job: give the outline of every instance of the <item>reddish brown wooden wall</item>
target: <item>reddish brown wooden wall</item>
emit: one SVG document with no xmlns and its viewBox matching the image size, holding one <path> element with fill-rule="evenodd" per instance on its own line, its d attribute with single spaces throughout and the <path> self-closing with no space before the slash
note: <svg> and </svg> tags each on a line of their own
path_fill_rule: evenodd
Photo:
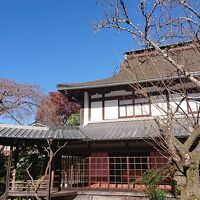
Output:
<svg viewBox="0 0 200 200">
<path fill-rule="evenodd" d="M 108 182 L 109 174 L 109 166 L 108 158 L 109 158 L 107 153 L 92 153 L 90 158 L 89 161 L 89 179 L 90 183 L 98 181 L 103 181 Z"/>
<path fill-rule="evenodd" d="M 150 169 L 157 169 L 163 166 L 164 163 L 165 165 L 168 161 L 166 158 L 157 151 L 151 151 L 150 154 L 149 162 L 150 164 Z"/>
</svg>

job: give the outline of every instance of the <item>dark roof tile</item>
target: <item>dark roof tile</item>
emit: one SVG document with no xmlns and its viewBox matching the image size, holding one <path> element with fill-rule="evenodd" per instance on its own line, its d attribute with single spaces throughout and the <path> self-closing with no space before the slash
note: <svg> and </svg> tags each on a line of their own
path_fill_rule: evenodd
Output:
<svg viewBox="0 0 200 200">
<path fill-rule="evenodd" d="M 158 128 L 154 120 L 152 119 L 148 119 L 144 120 L 138 120 L 126 121 L 108 122 L 95 124 L 90 124 L 84 127 L 79 128 L 89 140 L 128 140 L 141 139 L 145 139 L 154 137 L 159 136 Z M 175 136 L 179 137 L 183 137 L 187 136 L 188 132 L 180 125 L 183 123 L 183 119 L 179 118 L 181 119 L 178 120 L 181 124 L 174 122 L 173 127 L 173 129 Z M 189 122 L 184 121 L 185 124 Z M 188 123 L 188 127 L 190 126 Z"/>
<path fill-rule="evenodd" d="M 67 128 L 65 131 L 65 128 L 60 129 L 56 129 L 52 130 L 47 127 L 43 127 L 27 126 L 13 125 L 9 125 L 1 124 L 0 127 L 0 138 L 13 138 L 32 139 L 50 139 L 48 138 L 56 139 L 75 140 L 79 140 L 84 138 L 83 134 L 80 131 L 80 130 L 72 128 L 73 129 Z"/>
<path fill-rule="evenodd" d="M 10 138 L 33 139 L 41 139 L 43 140 L 53 138 L 51 139 L 64 140 L 85 140 L 92 141 L 97 140 L 95 141 L 108 140 L 129 140 L 142 139 L 146 139 L 159 136 L 158 128 L 155 122 L 152 118 L 147 118 L 144 120 L 135 120 L 135 119 L 127 121 L 123 121 L 107 122 L 88 124 L 87 126 L 76 128 L 78 127 L 63 127 L 58 129 L 54 128 L 53 130 L 48 128 L 39 127 L 21 126 L 4 125 L 0 125 L 0 138 Z M 176 137 L 184 137 L 188 135 L 188 131 L 186 131 L 182 126 L 184 123 L 185 127 L 193 127 L 186 119 L 180 118 L 173 122 L 173 131 Z"/>
</svg>

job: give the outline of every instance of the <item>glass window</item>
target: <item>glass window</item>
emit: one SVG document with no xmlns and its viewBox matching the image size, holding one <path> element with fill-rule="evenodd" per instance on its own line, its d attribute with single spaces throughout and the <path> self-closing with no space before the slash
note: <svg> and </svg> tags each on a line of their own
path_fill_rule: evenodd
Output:
<svg viewBox="0 0 200 200">
<path fill-rule="evenodd" d="M 129 117 L 133 116 L 133 101 L 132 99 L 129 99 L 125 100 L 119 100 L 119 116 L 122 117 Z"/>
<path fill-rule="evenodd" d="M 134 100 L 134 106 L 135 116 L 143 116 L 150 115 L 150 102 L 148 98 L 141 98 L 139 99 L 140 98 Z"/>
</svg>

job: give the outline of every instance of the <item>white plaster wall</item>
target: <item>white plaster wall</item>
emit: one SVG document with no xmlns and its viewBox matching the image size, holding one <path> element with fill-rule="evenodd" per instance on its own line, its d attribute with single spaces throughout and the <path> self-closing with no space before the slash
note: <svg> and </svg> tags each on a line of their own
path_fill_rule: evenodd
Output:
<svg viewBox="0 0 200 200">
<path fill-rule="evenodd" d="M 188 101 L 190 102 L 189 103 L 190 111 L 194 112 L 198 111 L 198 110 L 200 106 L 200 102 L 199 101 L 195 101 L 195 99 L 199 99 L 200 97 L 200 93 L 191 93 L 187 95 L 189 96 L 188 97 L 192 99 Z"/>
<path fill-rule="evenodd" d="M 151 106 L 151 117 L 166 115 L 166 114 L 168 107 L 167 99 L 165 95 L 156 95 L 150 97 L 151 101 L 150 108 Z M 104 120 L 118 120 L 119 118 L 119 111 L 118 100 L 106 100 L 104 103 Z M 90 121 L 93 122 L 98 122 L 103 121 L 103 105 L 102 101 L 97 101 L 99 102 L 91 102 Z M 149 115 L 149 108 L 148 104 L 144 104 L 143 106 L 139 105 L 135 105 L 134 110 L 136 116 L 140 116 L 140 113 L 146 113 L 146 115 Z M 177 95 L 171 95 L 169 98 L 170 101 L 169 104 L 174 111 L 177 107 L 177 104 L 179 104 L 182 97 L 181 97 Z M 88 96 L 89 95 L 85 94 L 85 98 L 86 102 L 84 102 L 85 109 L 84 110 L 84 124 L 88 124 L 89 111 L 87 102 L 88 100 Z M 188 111 L 187 101 L 183 101 L 181 104 L 181 108 L 186 112 Z M 133 115 L 133 106 L 130 105 L 130 107 L 128 110 L 128 114 L 131 118 Z M 196 110 L 196 102 L 191 100 L 190 103 L 192 110 Z M 200 93 L 196 94 L 189 94 L 190 97 L 196 98 L 200 98 Z M 125 108 L 121 107 L 120 109 L 121 113 L 121 117 L 125 116 Z M 145 101 L 146 100 L 148 101 L 149 99 L 135 99 L 135 102 L 141 103 Z M 99 96 L 100 95 L 95 95 L 95 97 Z M 123 111 L 124 109 L 124 113 L 123 115 Z"/>
<path fill-rule="evenodd" d="M 162 95 L 163 96 L 159 95 L 161 96 L 151 96 L 151 110 L 152 116 L 159 116 L 166 115 L 167 107 L 167 101 L 166 96 Z"/>
<path fill-rule="evenodd" d="M 170 107 L 172 110 L 172 112 L 175 112 L 176 110 L 176 114 L 180 114 L 186 112 L 187 112 L 187 103 L 184 99 L 182 102 L 183 97 L 179 94 L 171 94 L 169 98 L 169 103 Z"/>
<path fill-rule="evenodd" d="M 118 100 L 108 100 L 110 101 L 105 101 L 104 114 L 104 118 L 107 119 L 118 119 Z"/>
<path fill-rule="evenodd" d="M 119 112 L 120 116 L 121 117 L 126 117 L 126 107 L 124 106 L 120 106 L 119 110 L 120 114 Z"/>
<path fill-rule="evenodd" d="M 133 114 L 133 105 L 128 105 L 127 108 L 127 116 L 133 116 L 134 112 Z"/>
<path fill-rule="evenodd" d="M 90 117 L 91 117 L 90 121 L 93 122 L 103 121 L 102 120 L 102 116 L 103 112 L 102 105 L 102 101 L 98 101 L 96 102 L 91 102 L 91 112 L 90 110 L 91 114 Z"/>
</svg>

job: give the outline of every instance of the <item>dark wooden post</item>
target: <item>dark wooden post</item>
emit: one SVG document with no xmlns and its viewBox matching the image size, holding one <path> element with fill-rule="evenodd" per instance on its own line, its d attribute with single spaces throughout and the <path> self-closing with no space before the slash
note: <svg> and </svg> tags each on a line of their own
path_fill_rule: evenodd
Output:
<svg viewBox="0 0 200 200">
<path fill-rule="evenodd" d="M 48 183 L 48 191 L 47 200 L 50 200 L 51 198 L 51 185 L 52 175 L 51 170 L 52 172 L 52 163 L 50 163 L 49 170 L 49 176 L 48 180 L 49 178 Z"/>
<path fill-rule="evenodd" d="M 91 155 L 89 158 L 89 189 L 91 186 Z"/>
<path fill-rule="evenodd" d="M 12 160 L 13 146 L 11 146 L 10 149 L 10 151 L 8 159 L 7 171 L 6 176 L 6 186 L 5 195 L 5 199 L 8 199 L 8 195 L 10 183 L 10 178 L 11 168 Z"/>
<path fill-rule="evenodd" d="M 110 169 L 109 156 L 107 156 L 107 171 L 108 181 L 107 179 L 108 183 L 108 190 L 110 187 Z"/>
<path fill-rule="evenodd" d="M 129 162 L 129 158 L 130 157 L 126 156 L 126 160 L 127 170 L 127 178 L 128 188 L 130 188 L 130 169 Z"/>
<path fill-rule="evenodd" d="M 51 161 L 48 172 L 48 177 L 49 175 L 48 180 L 48 187 L 47 200 L 50 200 L 51 198 L 51 178 L 52 172 L 51 174 L 52 170 L 52 161 Z M 51 139 L 49 139 L 49 146 L 50 150 L 52 150 L 52 146 L 53 140 Z M 53 158 L 52 159 L 53 161 Z"/>
<path fill-rule="evenodd" d="M 19 150 L 18 145 L 16 145 L 16 149 L 15 149 L 14 153 L 13 157 L 14 155 L 14 167 L 12 175 L 12 186 L 11 190 L 14 190 L 15 188 L 16 175 L 16 171 L 18 159 L 18 155 L 19 151 L 17 150 Z"/>
<path fill-rule="evenodd" d="M 52 166 L 52 170 L 51 175 L 52 173 L 51 178 L 51 188 L 52 190 L 54 186 L 54 182 L 55 170 L 55 166 L 53 161 Z"/>
<path fill-rule="evenodd" d="M 58 183 L 58 191 L 61 191 L 61 186 L 62 172 L 62 157 L 60 154 L 58 158 L 59 163 L 59 167 L 58 172 L 59 170 L 59 175 L 58 178 L 59 176 Z"/>
</svg>

